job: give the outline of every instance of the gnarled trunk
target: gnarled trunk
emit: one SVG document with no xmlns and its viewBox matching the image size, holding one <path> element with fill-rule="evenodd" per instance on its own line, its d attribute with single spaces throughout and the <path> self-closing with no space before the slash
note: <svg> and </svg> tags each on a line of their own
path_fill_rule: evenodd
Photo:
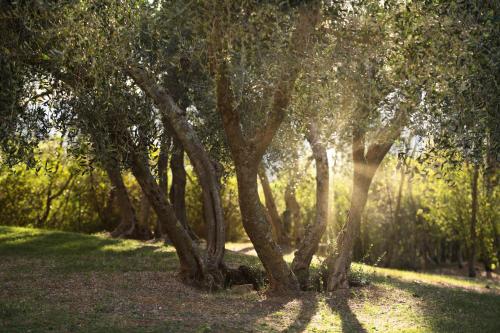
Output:
<svg viewBox="0 0 500 333">
<path fill-rule="evenodd" d="M 258 175 L 263 189 L 265 200 L 266 209 L 269 214 L 269 218 L 272 225 L 273 234 L 276 242 L 280 245 L 289 245 L 289 240 L 285 232 L 284 225 L 281 219 L 276 206 L 273 195 L 265 169 L 263 165 L 261 165 L 258 171 Z"/>
<path fill-rule="evenodd" d="M 131 152 L 131 170 L 156 213 L 160 221 L 161 229 L 162 234 L 166 234 L 168 236 L 176 250 L 180 263 L 180 275 L 182 280 L 187 283 L 206 286 L 207 278 L 203 259 L 198 249 L 190 237 L 187 231 L 176 217 L 173 207 L 168 202 L 164 194 L 155 180 L 148 166 L 147 159 L 136 152 Z"/>
<path fill-rule="evenodd" d="M 327 153 L 325 145 L 320 140 L 318 131 L 315 124 L 310 124 L 308 130 L 306 137 L 311 146 L 316 164 L 316 213 L 315 222 L 307 228 L 303 239 L 294 257 L 292 264 L 292 269 L 300 283 L 302 289 L 307 289 L 309 282 L 309 269 L 312 258 L 318 249 L 319 243 L 326 230 L 328 219 L 329 205 L 328 207 L 329 191 L 329 169 Z"/>
<path fill-rule="evenodd" d="M 176 216 L 183 226 L 187 227 L 187 219 L 185 199 L 186 177 L 186 172 L 184 166 L 184 151 L 181 144 L 178 140 L 174 139 L 174 141 L 170 166 L 172 174 L 172 182 L 169 194 L 170 201 L 173 205 Z"/>
<path fill-rule="evenodd" d="M 384 130 L 378 133 L 382 137 L 366 149 L 365 146 L 365 133 L 363 129 L 357 128 L 353 130 L 352 147 L 353 169 L 353 184 L 349 214 L 347 222 L 337 238 L 337 249 L 335 253 L 326 259 L 328 272 L 327 285 L 327 290 L 332 291 L 339 288 L 348 288 L 348 275 L 352 259 L 352 254 L 355 241 L 360 229 L 362 214 L 367 201 L 369 189 L 374 176 L 380 164 L 401 132 L 401 114 L 394 118 Z"/>
<path fill-rule="evenodd" d="M 177 138 L 186 152 L 191 162 L 199 180 L 202 189 L 204 214 L 208 229 L 207 246 L 207 263 L 213 270 L 217 270 L 222 263 L 224 253 L 225 235 L 225 226 L 218 179 L 218 174 L 213 162 L 204 148 L 196 133 L 187 120 L 185 116 L 185 112 L 176 104 L 168 92 L 156 84 L 153 77 L 143 69 L 131 66 L 126 69 L 127 73 L 131 76 L 139 87 L 154 101 L 158 108 L 164 119 L 164 123 L 171 127 Z"/>
<path fill-rule="evenodd" d="M 277 291 L 299 290 L 299 284 L 294 274 L 283 259 L 280 248 L 274 241 L 259 198 L 257 188 L 257 178 L 258 166 L 284 118 L 291 99 L 292 92 L 301 67 L 301 60 L 304 55 L 304 51 L 309 49 L 312 34 L 319 19 L 319 8 L 315 2 L 311 5 L 305 5 L 300 8 L 298 20 L 292 35 L 287 56 L 281 59 L 281 70 L 272 87 L 268 87 L 272 95 L 265 123 L 249 137 L 244 131 L 240 117 L 239 110 L 233 100 L 230 76 L 224 42 L 224 33 L 220 11 L 225 11 L 224 7 L 217 8 L 217 13 L 213 18 L 213 33 L 211 40 L 210 48 L 215 54 L 210 57 L 213 62 L 211 66 L 215 71 L 217 108 L 222 117 L 225 132 L 236 170 L 240 208 L 244 227 L 254 245 L 255 249 L 267 272 L 271 284 L 271 288 Z"/>
<path fill-rule="evenodd" d="M 160 146 L 160 152 L 159 152 L 157 168 L 158 180 L 159 185 L 162 192 L 166 196 L 168 189 L 168 160 L 169 156 L 168 156 L 170 148 L 171 142 L 171 138 L 167 133 L 165 128 L 163 134 L 162 134 Z M 160 222 L 158 218 L 157 218 L 154 231 L 156 239 L 161 237 Z"/>
<path fill-rule="evenodd" d="M 170 166 L 172 174 L 172 183 L 170 188 L 169 197 L 174 209 L 176 215 L 179 220 L 187 230 L 190 236 L 194 240 L 198 240 L 198 236 L 191 229 L 187 222 L 186 202 L 185 198 L 186 192 L 186 180 L 187 174 L 184 165 L 184 150 L 180 142 L 175 137 L 173 141 L 172 156 Z"/>
<path fill-rule="evenodd" d="M 283 292 L 289 290 L 298 290 L 298 285 L 297 280 L 283 259 L 281 249 L 273 239 L 270 226 L 265 217 L 265 209 L 262 205 L 258 194 L 257 175 L 258 163 L 251 163 L 254 165 L 246 166 L 239 165 L 236 169 L 238 180 L 238 188 L 240 209 L 242 214 L 243 226 L 255 248 L 258 256 L 267 272 L 271 288 L 276 291 Z"/>
<path fill-rule="evenodd" d="M 354 171 L 353 188 L 351 198 L 351 202 L 348 219 L 343 229 L 340 233 L 337 239 L 337 250 L 334 256 L 330 257 L 327 262 L 328 268 L 328 273 L 327 290 L 331 291 L 340 288 L 348 288 L 348 274 L 352 258 L 352 253 L 355 240 L 357 236 L 357 232 L 360 228 L 361 218 L 363 211 L 367 201 L 369 188 L 373 177 L 365 177 L 362 173 Z"/>
</svg>

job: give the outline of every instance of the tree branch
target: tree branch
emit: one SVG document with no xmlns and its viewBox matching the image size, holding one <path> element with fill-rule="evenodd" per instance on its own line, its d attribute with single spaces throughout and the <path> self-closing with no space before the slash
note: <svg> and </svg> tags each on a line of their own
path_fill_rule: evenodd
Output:
<svg viewBox="0 0 500 333">
<path fill-rule="evenodd" d="M 228 139 L 228 143 L 232 150 L 237 156 L 239 151 L 248 145 L 247 144 L 240 126 L 241 126 L 240 117 L 238 111 L 234 109 L 230 86 L 231 84 L 228 72 L 227 63 L 223 61 L 217 65 L 216 84 L 217 107 L 222 117 L 224 128 Z"/>
<path fill-rule="evenodd" d="M 286 114 L 286 110 L 290 103 L 292 90 L 301 68 L 301 60 L 304 56 L 305 50 L 308 50 L 311 43 L 311 36 L 319 20 L 319 7 L 315 4 L 308 6 L 304 6 L 300 9 L 299 16 L 296 27 L 291 39 L 291 43 L 289 51 L 290 56 L 284 59 L 282 63 L 281 73 L 277 82 L 273 97 L 271 108 L 267 116 L 266 124 L 262 129 L 257 131 L 250 141 L 255 144 L 259 153 L 262 153 L 267 149 Z"/>
<path fill-rule="evenodd" d="M 389 123 L 376 133 L 374 141 L 369 147 L 366 154 L 366 160 L 371 164 L 377 164 L 377 165 L 381 162 L 392 146 L 401 134 L 401 132 L 407 120 L 407 114 L 404 110 L 400 110 L 390 121 Z"/>
</svg>

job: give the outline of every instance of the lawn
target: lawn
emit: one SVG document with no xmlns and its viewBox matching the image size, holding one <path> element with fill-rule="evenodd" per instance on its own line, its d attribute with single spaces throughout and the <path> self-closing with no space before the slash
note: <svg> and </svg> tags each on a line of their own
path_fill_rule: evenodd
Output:
<svg viewBox="0 0 500 333">
<path fill-rule="evenodd" d="M 173 248 L 157 243 L 145 243 L 129 240 L 117 240 L 104 237 L 33 229 L 0 226 L 0 332 L 500 332 L 500 284 L 492 281 L 369 267 L 357 264 L 354 269 L 371 275 L 372 282 L 369 286 L 336 292 L 330 295 L 308 292 L 287 296 L 270 296 L 263 293 L 253 292 L 242 295 L 227 291 L 208 294 L 184 286 L 175 279 L 177 259 Z M 231 264 L 259 264 L 248 244 L 228 244 L 227 261 Z"/>
</svg>

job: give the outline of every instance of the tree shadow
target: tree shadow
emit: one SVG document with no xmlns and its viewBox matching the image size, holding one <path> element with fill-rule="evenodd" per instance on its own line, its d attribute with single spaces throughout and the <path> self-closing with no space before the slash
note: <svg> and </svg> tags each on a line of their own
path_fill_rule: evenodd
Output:
<svg viewBox="0 0 500 333">
<path fill-rule="evenodd" d="M 378 277 L 374 280 L 379 283 L 383 283 L 407 293 L 418 300 L 421 317 L 430 327 L 433 332 L 500 332 L 500 294 L 492 292 L 485 292 L 446 285 L 437 285 L 420 281 L 410 281 L 392 277 L 390 278 Z"/>
<path fill-rule="evenodd" d="M 54 231 L 45 231 L 41 233 L 30 232 L 22 233 L 10 233 L 0 229 L 0 255 L 9 258 L 23 258 L 28 259 L 24 268 L 22 262 L 17 265 L 20 271 L 29 270 L 30 260 L 40 260 L 46 263 L 50 269 L 62 272 L 82 272 L 99 270 L 110 271 L 137 271 L 141 270 L 150 271 L 164 271 L 168 269 L 172 269 L 178 265 L 177 257 L 174 251 L 162 246 L 145 244 L 125 243 L 121 240 L 74 233 L 69 233 Z"/>
<path fill-rule="evenodd" d="M 347 289 L 343 290 L 339 290 L 333 293 L 331 297 L 327 299 L 327 303 L 333 313 L 338 313 L 339 317 L 340 316 L 342 328 L 342 332 L 359 332 L 363 333 L 367 332 L 352 310 L 348 303 L 349 300 L 352 296 L 352 291 Z"/>
<path fill-rule="evenodd" d="M 251 324 L 252 331 L 260 331 L 258 330 L 268 331 L 272 324 L 267 324 L 264 320 L 264 318 L 269 318 L 270 322 L 280 322 L 280 319 L 285 320 L 285 318 L 290 316 L 289 309 L 286 308 L 287 304 L 294 302 L 299 302 L 300 309 L 294 317 L 293 321 L 284 329 L 279 330 L 282 332 L 304 332 L 316 313 L 318 308 L 318 299 L 319 295 L 315 292 L 301 292 L 293 295 L 277 296 L 268 296 L 265 300 L 255 304 L 246 311 L 247 315 L 251 316 L 255 318 Z"/>
<path fill-rule="evenodd" d="M 299 314 L 296 317 L 293 323 L 289 325 L 289 327 L 283 332 L 304 332 L 307 327 L 316 313 L 318 308 L 318 299 L 319 295 L 315 292 L 308 292 L 309 295 L 301 297 L 302 302 Z"/>
</svg>

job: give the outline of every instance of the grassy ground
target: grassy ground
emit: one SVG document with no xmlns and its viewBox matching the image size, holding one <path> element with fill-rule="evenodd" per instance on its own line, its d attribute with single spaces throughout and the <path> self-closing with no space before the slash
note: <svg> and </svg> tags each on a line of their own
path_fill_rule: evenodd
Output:
<svg viewBox="0 0 500 333">
<path fill-rule="evenodd" d="M 368 267 L 356 264 L 355 270 L 373 273 L 371 286 L 325 295 L 307 291 L 296 296 L 274 297 L 255 292 L 239 295 L 227 291 L 210 294 L 202 293 L 182 285 L 175 278 L 177 260 L 173 248 L 154 243 L 148 244 L 127 240 L 114 240 L 103 237 L 20 228 L 0 227 L 0 332 L 500 332 L 500 285 L 496 282 Z M 228 253 L 227 260 L 231 263 L 258 264 L 247 244 L 227 244 L 234 250 Z"/>
</svg>

